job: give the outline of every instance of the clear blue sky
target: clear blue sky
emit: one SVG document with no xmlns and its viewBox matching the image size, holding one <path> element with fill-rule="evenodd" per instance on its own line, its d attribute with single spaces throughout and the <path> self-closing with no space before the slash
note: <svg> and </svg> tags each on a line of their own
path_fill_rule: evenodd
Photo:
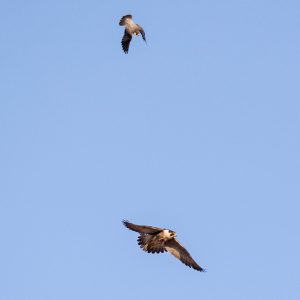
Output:
<svg viewBox="0 0 300 300">
<path fill-rule="evenodd" d="M 225 300 L 258 299 L 300 299 L 299 281 L 300 253 L 300 8 L 299 1 L 195 1 L 30 1 L 12 1 L 0 3 L 0 135 L 1 139 L 0 156 L 0 300 L 152 299 L 156 295 L 161 299 L 221 299 Z M 141 251 L 136 244 L 137 234 L 126 230 L 121 223 L 123 217 L 139 224 L 146 224 L 173 229 L 198 263 L 208 270 L 205 274 L 189 269 L 168 254 L 150 255 Z M 144 27 L 148 43 L 139 38 L 134 38 L 128 56 L 122 52 L 120 42 L 124 30 L 118 24 L 120 16 L 132 13 L 136 21 Z"/>
</svg>

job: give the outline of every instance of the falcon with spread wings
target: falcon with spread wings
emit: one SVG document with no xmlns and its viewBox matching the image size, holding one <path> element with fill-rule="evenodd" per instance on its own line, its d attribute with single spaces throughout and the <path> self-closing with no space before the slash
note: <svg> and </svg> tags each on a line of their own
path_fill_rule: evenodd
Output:
<svg viewBox="0 0 300 300">
<path fill-rule="evenodd" d="M 169 252 L 173 255 L 183 263 L 189 267 L 201 272 L 206 271 L 198 265 L 194 260 L 189 253 L 178 241 L 175 237 L 177 236 L 176 232 L 168 229 L 142 225 L 137 225 L 133 224 L 126 220 L 123 221 L 124 226 L 133 231 L 140 233 L 137 241 L 141 248 L 145 251 L 149 253 L 164 253 L 165 251 Z"/>
<path fill-rule="evenodd" d="M 135 23 L 132 19 L 132 15 L 126 15 L 122 17 L 119 23 L 120 26 L 125 26 L 125 29 L 123 37 L 121 42 L 123 51 L 126 53 L 128 53 L 131 40 L 133 35 L 137 35 L 141 34 L 142 37 L 145 42 L 146 42 L 146 38 L 145 33 L 142 27 Z"/>
</svg>

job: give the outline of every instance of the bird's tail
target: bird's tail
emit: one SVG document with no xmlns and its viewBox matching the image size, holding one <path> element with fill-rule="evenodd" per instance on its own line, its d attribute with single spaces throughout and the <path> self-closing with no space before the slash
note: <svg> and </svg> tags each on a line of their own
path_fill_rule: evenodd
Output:
<svg viewBox="0 0 300 300">
<path fill-rule="evenodd" d="M 151 242 L 151 239 L 154 238 L 150 235 L 141 234 L 141 236 L 140 234 L 137 240 L 140 247 L 141 248 L 145 251 L 148 251 L 148 246 Z"/>
<path fill-rule="evenodd" d="M 166 251 L 164 247 L 164 244 L 154 235 L 141 234 L 138 238 L 138 243 L 142 249 L 143 250 L 149 253 L 162 253 Z"/>
</svg>

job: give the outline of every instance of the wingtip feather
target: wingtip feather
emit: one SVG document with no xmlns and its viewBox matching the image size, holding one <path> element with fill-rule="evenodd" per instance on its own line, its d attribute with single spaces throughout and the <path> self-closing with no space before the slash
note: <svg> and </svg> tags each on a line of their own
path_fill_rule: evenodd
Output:
<svg viewBox="0 0 300 300">
<path fill-rule="evenodd" d="M 123 219 L 122 222 L 125 227 L 129 227 L 128 226 L 129 221 L 127 219 Z"/>
</svg>

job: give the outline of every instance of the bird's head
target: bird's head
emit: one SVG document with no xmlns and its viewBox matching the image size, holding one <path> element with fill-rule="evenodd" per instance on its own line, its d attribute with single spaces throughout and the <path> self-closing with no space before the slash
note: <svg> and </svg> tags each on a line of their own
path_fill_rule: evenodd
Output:
<svg viewBox="0 0 300 300">
<path fill-rule="evenodd" d="M 170 238 L 171 236 L 173 238 L 177 236 L 176 232 L 171 230 L 167 230 L 169 231 Z"/>
</svg>

